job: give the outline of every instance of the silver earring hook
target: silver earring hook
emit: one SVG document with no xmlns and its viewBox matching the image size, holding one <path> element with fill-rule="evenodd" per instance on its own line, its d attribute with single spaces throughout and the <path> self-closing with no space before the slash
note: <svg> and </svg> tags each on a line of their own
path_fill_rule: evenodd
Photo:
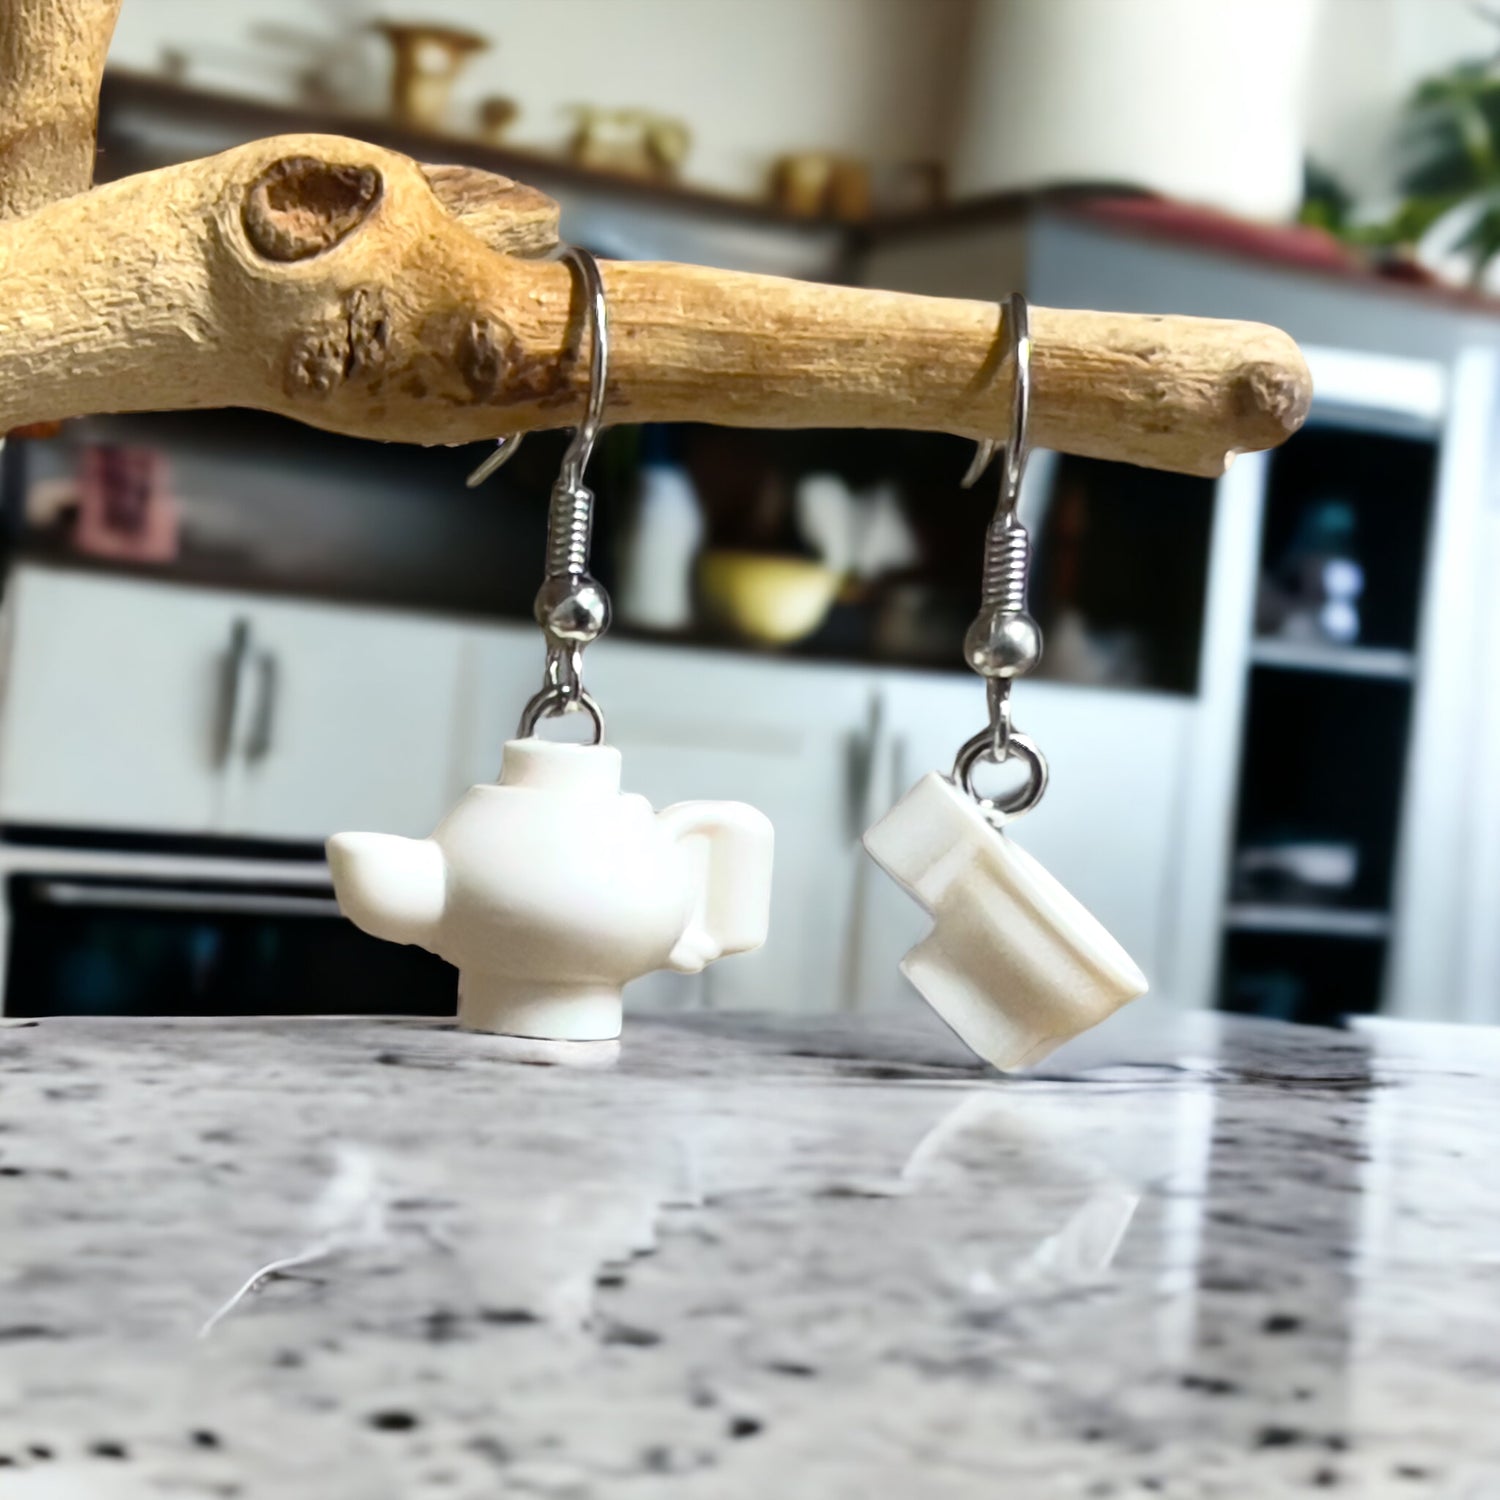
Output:
<svg viewBox="0 0 1500 1500">
<path fill-rule="evenodd" d="M 592 370 L 597 371 L 608 365 L 608 329 L 607 302 L 597 264 L 589 253 L 572 246 L 562 246 L 549 258 L 568 262 L 579 270 L 590 302 Z M 564 462 L 564 472 L 575 472 L 580 480 L 601 427 L 606 395 L 606 381 L 602 378 L 591 378 L 585 420 L 576 431 Z M 524 432 L 498 438 L 495 449 L 466 478 L 466 487 L 476 488 L 512 459 L 524 440 Z M 583 462 L 570 468 L 580 453 Z"/>
<path fill-rule="evenodd" d="M 1031 344 L 1027 301 L 1021 293 L 1012 293 L 1007 300 L 1004 313 L 1005 359 L 1014 364 L 1014 384 L 1010 433 L 1005 445 L 989 438 L 978 441 L 972 462 L 961 483 L 963 488 L 971 488 L 985 472 L 1001 447 L 1005 449 L 1005 467 L 1002 482 L 1002 499 L 1013 505 L 1018 498 L 1029 450 L 1029 435 L 1031 400 L 1031 381 L 1030 366 Z"/>
<path fill-rule="evenodd" d="M 966 635 L 963 649 L 967 664 L 985 679 L 989 724 L 962 747 L 955 763 L 954 779 L 976 801 L 986 818 L 997 827 L 1027 812 L 1039 802 L 1048 784 L 1048 763 L 1033 741 L 1012 726 L 1010 695 L 1014 679 L 1031 671 L 1041 659 L 1042 631 L 1029 613 L 1027 600 L 1031 542 L 1018 514 L 1020 490 L 1029 451 L 1030 379 L 1031 344 L 1026 300 L 1019 294 L 1011 294 L 1005 308 L 1006 357 L 1015 365 L 1011 428 L 1005 448 L 1001 489 L 994 515 L 987 529 L 980 608 Z M 1026 781 L 1005 799 L 983 797 L 974 785 L 974 771 L 983 762 L 1002 764 L 1016 755 L 1026 763 Z M 980 477 L 1000 445 L 988 440 L 981 442 L 963 484 L 968 487 Z"/>
<path fill-rule="evenodd" d="M 578 273 L 587 301 L 591 357 L 586 408 L 564 455 L 559 476 L 552 489 L 549 507 L 546 573 L 534 603 L 534 615 L 543 632 L 547 651 L 543 688 L 525 705 L 518 734 L 523 738 L 533 734 L 542 718 L 583 710 L 593 721 L 596 744 L 604 740 L 604 721 L 597 703 L 582 687 L 583 650 L 608 629 L 611 613 L 609 594 L 589 570 L 595 498 L 584 482 L 586 468 L 603 427 L 608 384 L 609 338 L 607 297 L 597 263 L 587 251 L 568 246 L 561 254 Z"/>
<path fill-rule="evenodd" d="M 562 464 L 562 477 L 575 485 L 580 484 L 594 447 L 602 430 L 607 394 L 610 342 L 607 298 L 597 260 L 588 252 L 573 246 L 566 246 L 559 257 L 576 268 L 582 280 L 589 304 L 589 316 L 591 359 L 589 384 L 584 418 L 575 430 Z"/>
<path fill-rule="evenodd" d="M 509 461 L 522 444 L 525 433 L 517 433 L 498 438 L 495 450 L 480 463 L 467 477 L 465 483 L 468 488 L 476 488 Z"/>
</svg>

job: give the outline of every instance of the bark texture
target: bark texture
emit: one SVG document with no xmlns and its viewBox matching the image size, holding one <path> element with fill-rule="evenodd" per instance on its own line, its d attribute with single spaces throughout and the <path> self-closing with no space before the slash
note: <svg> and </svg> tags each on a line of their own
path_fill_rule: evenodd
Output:
<svg viewBox="0 0 1500 1500">
<path fill-rule="evenodd" d="M 567 267 L 533 257 L 557 241 L 556 205 L 533 189 L 469 168 L 422 167 L 395 152 L 339 137 L 301 136 L 259 141 L 217 156 L 122 180 L 0 225 L 0 427 L 109 411 L 228 406 L 260 407 L 346 434 L 417 443 L 455 443 L 576 421 L 588 380 L 579 302 Z M 939 429 L 973 437 L 1005 435 L 1011 375 L 997 360 L 1000 313 L 997 305 L 814 284 L 681 265 L 627 262 L 603 267 L 615 335 L 607 404 L 611 421 L 702 421 L 764 427 L 857 426 Z M 1311 392 L 1305 366 L 1291 339 L 1258 323 L 1033 309 L 1033 441 L 1044 447 L 1201 474 L 1220 473 L 1234 452 L 1273 446 L 1301 425 Z"/>
<path fill-rule="evenodd" d="M 52 201 L 86 191 L 93 181 L 98 98 L 106 54 L 120 7 L 120 0 L 0 0 L 0 219 L 19 216 Z"/>
</svg>

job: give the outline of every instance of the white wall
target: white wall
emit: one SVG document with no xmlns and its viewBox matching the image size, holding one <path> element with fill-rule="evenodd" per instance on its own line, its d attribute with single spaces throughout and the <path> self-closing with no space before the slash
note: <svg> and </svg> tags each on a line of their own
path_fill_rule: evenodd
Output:
<svg viewBox="0 0 1500 1500">
<path fill-rule="evenodd" d="M 347 39 L 376 14 L 464 26 L 496 39 L 494 49 L 473 59 L 455 91 L 456 107 L 471 118 L 475 100 L 492 93 L 513 97 L 523 108 L 510 139 L 552 147 L 566 139 L 569 104 L 642 105 L 686 119 L 696 135 L 686 174 L 693 180 L 735 191 L 760 191 L 770 159 L 783 150 L 830 148 L 882 161 L 943 157 L 955 91 L 950 74 L 973 10 L 970 0 L 400 0 L 386 9 L 354 0 L 125 0 L 110 62 L 155 71 L 165 46 L 187 54 L 190 80 L 250 94 L 286 98 L 294 94 L 291 60 L 304 64 L 310 38 L 340 38 L 336 68 L 342 90 L 364 103 L 377 104 L 385 88 L 388 51 L 382 38 Z"/>
<path fill-rule="evenodd" d="M 1471 0 L 1324 0 L 1307 85 L 1307 147 L 1312 158 L 1331 169 L 1362 199 L 1384 200 L 1395 192 L 1397 167 L 1393 152 L 1396 122 L 1402 105 L 1418 81 L 1466 59 L 1491 57 L 1500 52 L 1500 25 L 1484 20 Z"/>
<path fill-rule="evenodd" d="M 330 48 L 339 87 L 365 107 L 379 107 L 386 87 L 388 54 L 384 41 L 359 31 L 376 14 L 460 24 L 495 38 L 495 49 L 474 59 L 456 91 L 457 107 L 467 117 L 484 94 L 508 94 L 523 106 L 512 139 L 553 148 L 567 137 L 569 104 L 643 105 L 687 119 L 696 136 L 688 178 L 732 191 L 760 191 L 770 159 L 785 149 L 831 148 L 879 160 L 945 158 L 964 116 L 980 131 L 1002 129 L 1000 64 L 981 60 L 980 14 L 998 46 L 1015 19 L 1023 41 L 1041 26 L 1054 48 L 1096 30 L 1101 4 L 1111 16 L 1159 8 L 1154 0 L 977 0 L 390 0 L 389 8 L 373 0 L 125 0 L 111 61 L 154 71 L 166 46 L 187 54 L 193 80 L 253 95 L 287 98 L 314 42 Z M 1395 114 L 1417 79 L 1461 59 L 1500 52 L 1500 27 L 1483 20 L 1469 0 L 1322 0 L 1307 71 L 1306 132 L 1309 151 L 1367 198 L 1389 195 L 1396 175 L 1391 153 Z M 1255 74 L 1237 46 L 1224 57 L 1223 113 L 1241 119 L 1249 137 L 1269 127 L 1255 116 L 1256 93 L 1231 111 L 1231 76 Z M 1060 117 L 1081 116 L 1091 131 L 1113 128 L 1091 115 L 1087 95 L 1052 102 Z M 1024 61 L 1042 80 L 1048 75 L 1047 55 L 1027 50 Z M 1129 86 L 1146 94 L 1153 88 L 1149 65 Z M 1160 78 L 1170 78 L 1174 60 L 1157 48 Z M 962 171 L 974 144 L 956 154 Z"/>
</svg>

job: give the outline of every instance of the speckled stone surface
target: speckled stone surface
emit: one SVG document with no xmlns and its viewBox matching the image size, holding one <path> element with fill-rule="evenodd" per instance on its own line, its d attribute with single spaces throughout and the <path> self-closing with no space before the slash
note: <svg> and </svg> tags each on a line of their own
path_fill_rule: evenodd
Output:
<svg viewBox="0 0 1500 1500">
<path fill-rule="evenodd" d="M 924 1015 L 900 1024 L 632 1018 L 618 1069 L 575 1073 L 500 1062 L 481 1039 L 424 1021 L 57 1021 L 0 1029 L 0 1497 L 122 1497 L 714 1497 L 1235 1497 L 1316 1493 L 1476 1500 L 1500 1495 L 1500 1043 L 1492 1033 L 1381 1025 L 1353 1035 L 1139 1010 L 1050 1059 L 1044 1076 L 1005 1079 L 981 1069 Z M 233 1301 L 257 1270 L 280 1260 L 285 1269 Z"/>
</svg>

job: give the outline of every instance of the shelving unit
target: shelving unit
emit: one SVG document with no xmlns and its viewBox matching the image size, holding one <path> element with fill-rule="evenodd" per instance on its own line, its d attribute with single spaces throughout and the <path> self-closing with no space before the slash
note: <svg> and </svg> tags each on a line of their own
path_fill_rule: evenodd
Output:
<svg viewBox="0 0 1500 1500">
<path fill-rule="evenodd" d="M 1390 935 L 1391 916 L 1385 911 L 1345 910 L 1313 906 L 1301 907 L 1284 903 L 1268 902 L 1259 904 L 1237 903 L 1227 908 L 1225 924 L 1230 931 L 1300 934 L 1384 939 Z"/>
<path fill-rule="evenodd" d="M 1250 660 L 1256 666 L 1312 673 L 1403 680 L 1410 680 L 1415 674 L 1416 658 L 1412 651 L 1387 648 L 1329 646 L 1262 638 L 1252 644 Z"/>
<path fill-rule="evenodd" d="M 1500 451 L 1500 333 L 1493 299 L 1326 269 L 1294 267 L 1244 232 L 1217 246 L 1147 221 L 1151 204 L 1122 215 L 1099 202 L 1039 204 L 1023 221 L 977 212 L 883 236 L 870 252 L 865 273 L 874 284 L 981 298 L 1018 284 L 1039 304 L 1260 319 L 1290 331 L 1310 358 L 1316 396 L 1312 424 L 1280 455 L 1241 455 L 1206 499 L 1213 520 L 1200 561 L 1203 607 L 1194 629 L 1191 736 L 1182 796 L 1170 960 L 1151 978 L 1158 993 L 1186 1007 L 1221 1002 L 1225 969 L 1272 960 L 1309 976 L 1308 1014 L 1338 1015 L 1363 1006 L 1420 1020 L 1500 1020 L 1500 744 L 1492 685 L 1500 650 L 1500 533 L 1492 486 Z M 1265 733 L 1299 733 L 1299 721 L 1250 729 L 1247 713 L 1254 681 L 1288 690 L 1302 682 L 1309 706 L 1386 692 L 1402 706 L 1402 730 L 1378 800 L 1393 858 L 1378 896 L 1346 905 L 1382 917 L 1359 935 L 1238 930 L 1230 913 L 1262 900 L 1234 896 L 1230 880 L 1247 755 Z M 1254 629 L 1258 577 L 1287 477 L 1284 464 L 1299 452 L 1310 461 L 1321 444 L 1328 476 L 1358 468 L 1386 545 L 1368 560 L 1364 620 L 1355 648 L 1315 648 Z M 1119 554 L 1118 581 L 1148 607 L 1183 578 L 1163 582 L 1155 546 Z M 1033 577 L 1039 599 L 1049 582 L 1046 532 Z M 1124 486 L 1140 476 L 1120 474 L 1119 515 L 1138 513 Z M 1059 669 L 1057 618 L 1053 617 L 1047 669 Z M 1358 761 L 1362 747 L 1331 748 L 1335 764 Z M 1100 474 L 1100 502 L 1114 504 L 1114 479 Z M 1405 526 L 1414 494 L 1423 514 L 1415 533 Z M 1339 968 L 1328 957 L 1343 956 L 1346 983 L 1325 988 Z M 1397 623 L 1378 602 L 1400 600 Z M 1419 540 L 1402 555 L 1399 537 Z M 1310 903 L 1281 893 L 1299 911 Z"/>
<path fill-rule="evenodd" d="M 1222 923 L 1218 1003 L 1226 1009 L 1306 1022 L 1336 1022 L 1348 1013 L 1380 1010 L 1385 995 L 1388 951 L 1399 922 L 1396 873 L 1410 769 L 1414 698 L 1421 685 L 1423 603 L 1429 580 L 1443 422 L 1441 372 L 1419 365 L 1383 385 L 1372 385 L 1356 360 L 1341 355 L 1322 362 L 1326 383 L 1308 429 L 1267 460 L 1256 518 L 1255 620 L 1246 647 L 1239 717 L 1237 791 Z M 1350 595 L 1339 623 L 1347 639 L 1318 641 L 1320 582 L 1338 573 Z"/>
</svg>

